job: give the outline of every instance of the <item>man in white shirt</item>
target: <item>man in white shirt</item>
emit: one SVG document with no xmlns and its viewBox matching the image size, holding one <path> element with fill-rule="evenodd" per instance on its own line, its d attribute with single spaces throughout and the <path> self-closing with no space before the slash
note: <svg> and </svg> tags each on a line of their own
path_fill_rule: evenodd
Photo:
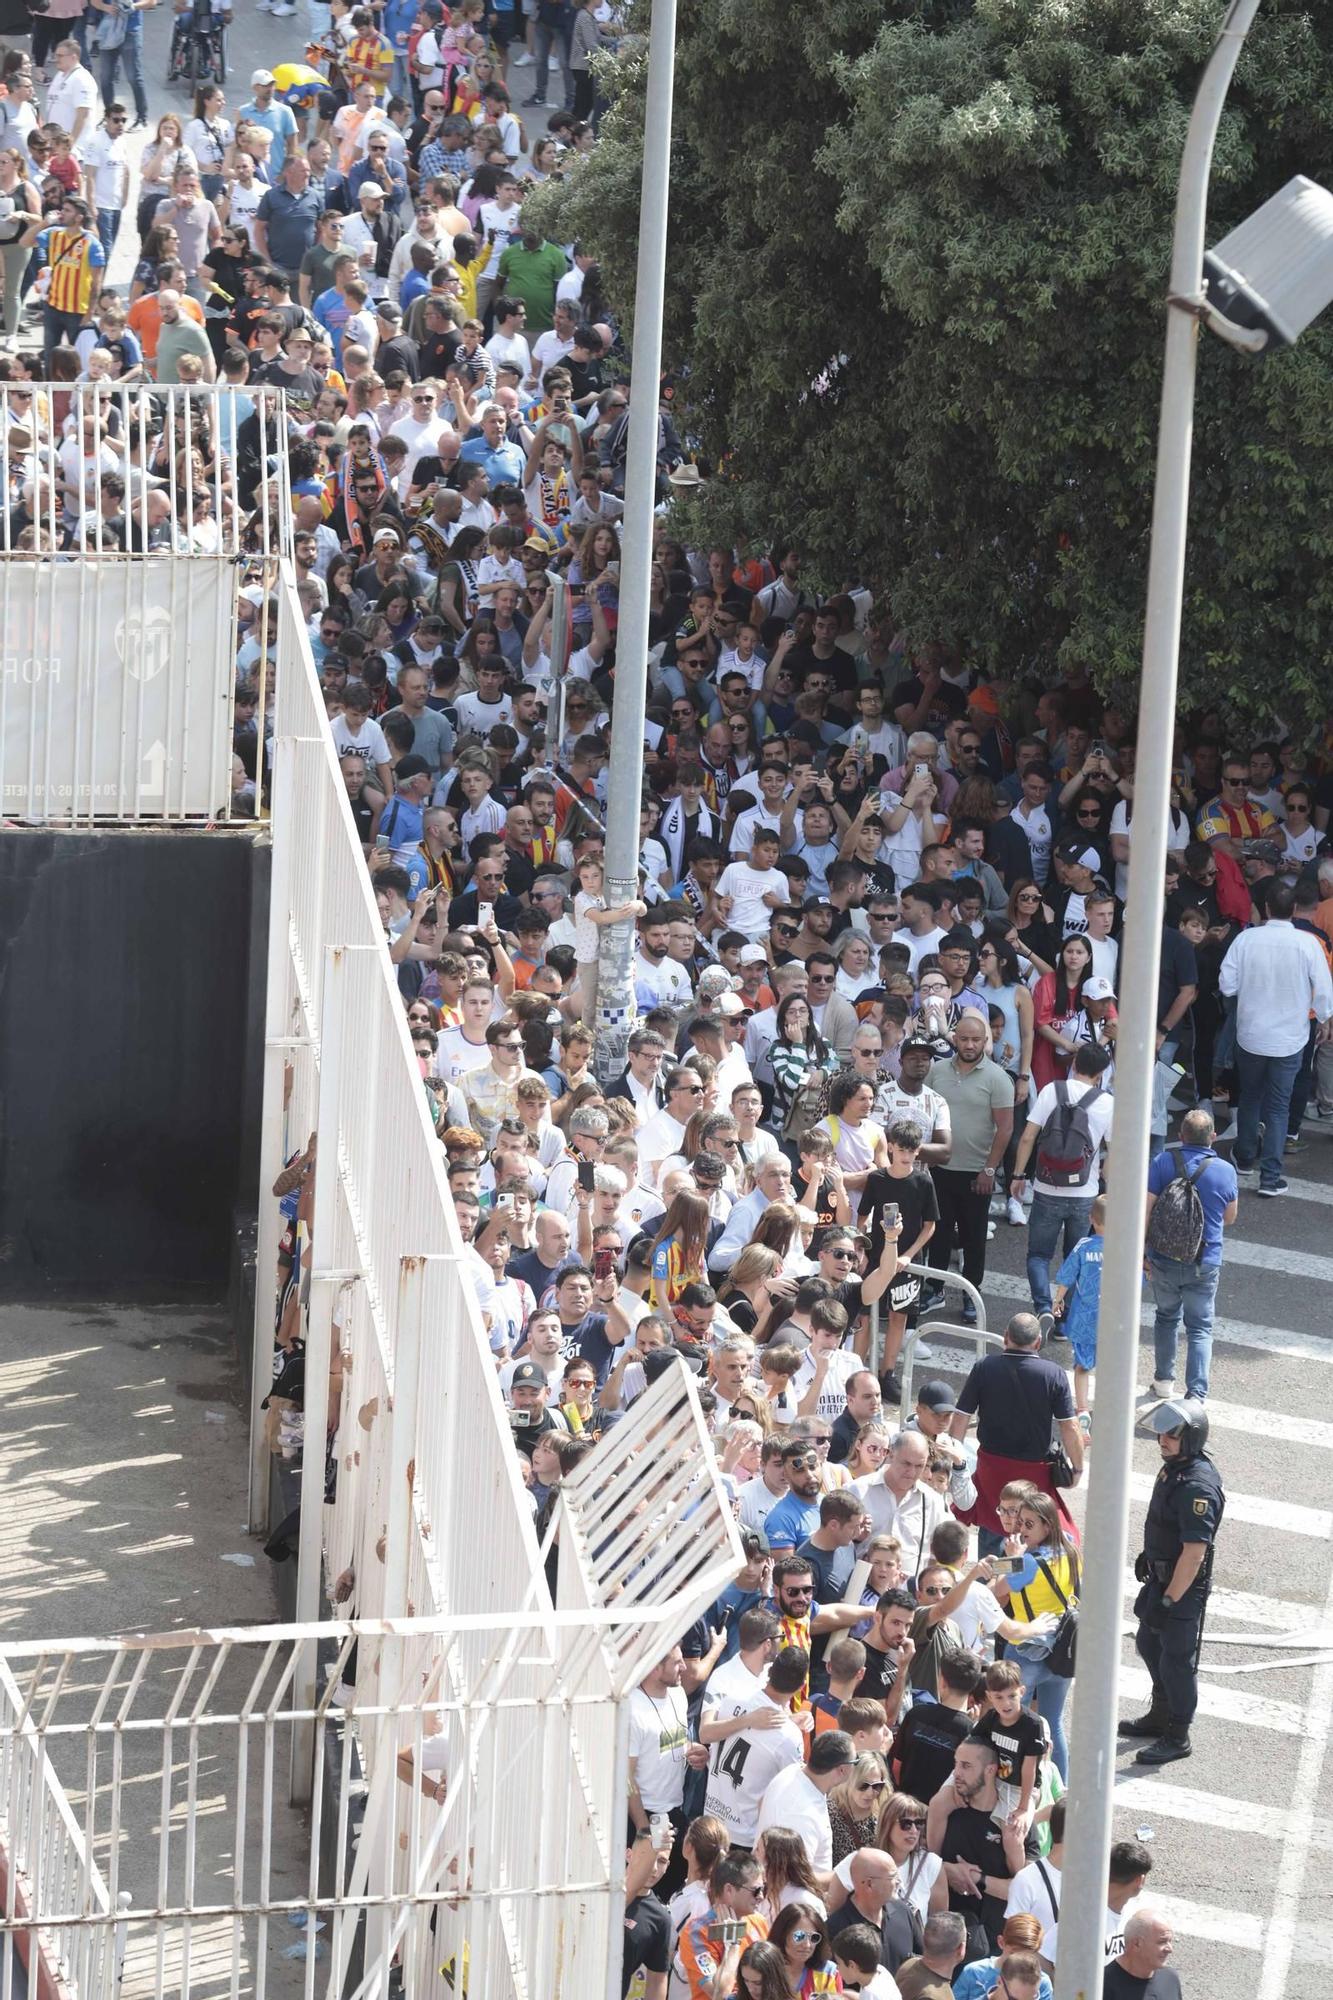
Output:
<svg viewBox="0 0 1333 2000">
<path fill-rule="evenodd" d="M 734 1845 L 754 1846 L 762 1800 L 782 1772 L 802 1769 L 803 1734 L 791 1715 L 791 1700 L 803 1690 L 809 1673 L 809 1654 L 801 1647 L 787 1647 L 775 1654 L 764 1685 L 750 1672 L 753 1687 L 715 1699 L 714 1683 L 721 1674 L 738 1680 L 739 1656 L 711 1678 L 705 1696 L 700 1741 L 712 1744 L 705 1807 L 726 1825 Z M 779 1631 L 777 1620 L 767 1613 L 746 1613 L 741 1625 L 760 1616 Z"/>
<path fill-rule="evenodd" d="M 1040 887 L 1044 885 L 1050 872 L 1053 842 L 1052 823 L 1046 807 L 1053 779 L 1051 765 L 1038 761 L 1028 765 L 1023 774 L 1021 796 L 1011 815 L 1012 821 L 1024 833 L 1029 845 L 1032 877 Z"/>
<path fill-rule="evenodd" d="M 68 131 L 77 151 L 82 151 L 81 143 L 89 138 L 96 123 L 100 96 L 95 78 L 82 64 L 78 42 L 69 38 L 58 43 L 54 52 L 54 73 L 48 86 L 46 120 Z"/>
<path fill-rule="evenodd" d="M 682 1067 L 670 1072 L 665 1080 L 665 1105 L 638 1131 L 637 1144 L 642 1180 L 646 1186 L 655 1190 L 664 1160 L 681 1151 L 686 1125 L 690 1117 L 700 1108 L 704 1089 L 698 1073 L 694 1068 Z"/>
<path fill-rule="evenodd" d="M 557 300 L 553 313 L 554 324 L 552 328 L 538 337 L 531 349 L 531 369 L 527 380 L 531 386 L 536 386 L 546 371 L 567 358 L 573 349 L 577 316 L 573 304 L 567 300 Z"/>
<path fill-rule="evenodd" d="M 930 1442 L 920 1430 L 899 1432 L 881 1470 L 853 1483 L 864 1501 L 871 1534 L 893 1534 L 901 1541 L 903 1569 L 907 1576 L 916 1576 L 927 1557 L 935 1528 L 949 1515 L 945 1499 L 922 1482 L 930 1456 Z"/>
<path fill-rule="evenodd" d="M 528 342 L 523 336 L 526 319 L 526 305 L 521 298 L 503 297 L 496 300 L 494 307 L 495 332 L 485 345 L 485 351 L 498 366 L 507 365 L 517 368 L 522 376 L 527 376 L 532 370 L 532 357 Z"/>
<path fill-rule="evenodd" d="M 452 434 L 452 426 L 439 414 L 437 384 L 429 380 L 411 384 L 411 416 L 396 420 L 393 434 L 407 445 L 408 451 L 400 481 L 400 492 L 403 497 L 408 492 L 418 462 L 422 457 L 434 455 L 437 445 L 446 434 Z"/>
<path fill-rule="evenodd" d="M 1098 1191 L 1101 1159 L 1111 1133 L 1114 1101 L 1104 1082 L 1111 1056 L 1099 1043 L 1089 1042 L 1076 1049 L 1069 1078 L 1045 1085 L 1028 1109 L 1026 1123 L 1017 1144 L 1010 1188 L 1012 1198 L 1021 1198 L 1030 1158 L 1036 1153 L 1032 1208 L 1028 1218 L 1027 1265 L 1034 1312 L 1040 1315 L 1051 1311 L 1050 1268 L 1052 1256 L 1063 1259 L 1088 1232 L 1090 1209 Z M 1076 1119 L 1072 1107 L 1084 1107 Z"/>
<path fill-rule="evenodd" d="M 629 1708 L 629 1746 L 630 1766 L 629 1813 L 636 1827 L 647 1827 L 651 1816 L 679 1812 L 683 1802 L 689 1736 L 686 1697 L 680 1683 L 684 1663 L 680 1647 L 674 1645 L 631 1694 Z"/>
<path fill-rule="evenodd" d="M 829 1793 L 849 1778 L 855 1762 L 855 1748 L 848 1733 L 835 1729 L 814 1737 L 808 1765 L 798 1763 L 779 1772 L 766 1789 L 756 1822 L 755 1837 L 771 1825 L 789 1828 L 800 1836 L 812 1869 L 817 1874 L 830 1874 L 833 1865 L 832 1834 L 827 1802 Z"/>
<path fill-rule="evenodd" d="M 894 942 L 907 945 L 910 955 L 910 971 L 913 977 L 922 958 L 936 953 L 945 933 L 938 921 L 938 905 L 935 899 L 936 892 L 934 884 L 915 883 L 900 890 L 900 907 L 903 925 L 894 935 Z"/>
<path fill-rule="evenodd" d="M 1242 931 L 1229 948 L 1220 968 L 1219 987 L 1223 996 L 1236 996 L 1237 1069 L 1240 1085 L 1234 1164 L 1239 1173 L 1249 1173 L 1259 1161 L 1259 1195 L 1276 1196 L 1285 1193 L 1288 1185 L 1281 1171 L 1292 1091 L 1308 1039 L 1311 1014 L 1319 1025 L 1319 1042 L 1333 1040 L 1333 984 L 1323 948 L 1314 935 L 1294 927 L 1295 889 L 1289 882 L 1270 882 L 1266 887 L 1267 922 Z M 1260 1118 L 1265 1123 L 1261 1154 L 1259 1135 Z"/>
<path fill-rule="evenodd" d="M 851 1378 L 865 1369 L 865 1361 L 852 1350 L 840 1346 L 847 1327 L 835 1328 L 812 1321 L 810 1343 L 801 1357 L 801 1365 L 792 1381 L 792 1393 L 800 1404 L 818 1377 L 819 1383 L 818 1396 L 813 1415 L 833 1423 L 846 1408 L 846 1387 Z"/>
</svg>

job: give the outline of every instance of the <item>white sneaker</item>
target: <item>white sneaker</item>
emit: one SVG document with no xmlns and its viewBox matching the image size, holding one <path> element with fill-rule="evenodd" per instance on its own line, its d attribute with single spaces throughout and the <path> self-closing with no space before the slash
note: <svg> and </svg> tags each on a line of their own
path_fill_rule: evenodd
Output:
<svg viewBox="0 0 1333 2000">
<path fill-rule="evenodd" d="M 274 4 L 274 0 L 255 0 L 256 10 L 262 12 L 268 13 L 273 11 Z"/>
<path fill-rule="evenodd" d="M 1007 1200 L 1006 1211 L 1007 1220 L 1010 1225 L 1021 1227 L 1026 1226 L 1027 1216 L 1020 1198 L 1011 1196 Z"/>
<path fill-rule="evenodd" d="M 546 110 L 554 112 L 564 111 L 566 108 L 564 98 L 563 97 L 553 100 L 548 98 L 546 101 Z"/>
<path fill-rule="evenodd" d="M 1173 1379 L 1169 1378 L 1164 1380 L 1155 1378 L 1152 1383 L 1152 1394 L 1162 1400 L 1169 1400 L 1173 1397 L 1175 1392 Z"/>
<path fill-rule="evenodd" d="M 935 1359 L 935 1350 L 923 1342 L 918 1342 L 915 1352 L 915 1359 L 923 1361 L 929 1361 Z"/>
<path fill-rule="evenodd" d="M 993 1240 L 995 1235 L 995 1224 L 988 1221 L 987 1228 L 987 1241 Z"/>
<path fill-rule="evenodd" d="M 290 0 L 276 0 L 270 9 L 275 18 L 294 15 L 296 11 L 294 4 L 290 4 Z"/>
<path fill-rule="evenodd" d="M 511 60 L 511 67 L 519 67 L 530 66 L 534 63 L 535 57 L 525 49 Z"/>
</svg>

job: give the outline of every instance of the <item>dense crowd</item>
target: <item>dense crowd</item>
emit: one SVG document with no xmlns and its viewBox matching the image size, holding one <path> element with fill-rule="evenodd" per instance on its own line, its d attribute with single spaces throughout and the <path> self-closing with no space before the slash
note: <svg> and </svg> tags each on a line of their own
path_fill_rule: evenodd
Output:
<svg viewBox="0 0 1333 2000">
<path fill-rule="evenodd" d="M 1105 1154 L 1112 1137 L 1122 909 L 1136 812 L 1133 717 L 1099 697 L 1088 669 L 997 675 L 953 645 L 905 640 L 878 579 L 816 589 L 795 536 L 763 550 L 691 546 L 674 503 L 705 479 L 661 394 L 638 895 L 608 908 L 603 871 L 629 401 L 628 362 L 593 259 L 524 224 L 525 195 L 596 143 L 596 51 L 618 32 L 606 4 L 310 6 L 312 83 L 257 69 L 233 121 L 221 83 L 205 81 L 188 119 L 161 118 L 134 160 L 114 82 L 122 59 L 144 125 L 140 13 L 115 0 L 53 0 L 29 57 L 4 58 L 0 158 L 12 529 L 44 547 L 43 468 L 58 482 L 65 546 L 208 547 L 216 503 L 249 519 L 277 505 L 249 390 L 286 389 L 296 588 L 539 1537 L 555 1574 L 562 1481 L 666 1368 L 689 1367 L 743 1536 L 746 1567 L 634 1695 L 624 1982 L 643 2000 L 786 2000 L 817 1993 L 1037 2000 L 1058 1957 L 1067 1734 L 1082 1556 L 1068 1500 L 1092 1443 Z M 1240 748 L 1220 709 L 1180 721 L 1163 923 L 1146 1272 L 1156 1309 L 1155 1377 L 1146 1393 L 1164 1462 L 1139 1566 L 1138 1647 L 1153 1680 L 1150 1711 L 1127 1725 L 1148 1764 L 1188 1756 L 1196 1644 L 1225 1497 L 1205 1445 L 1213 1294 L 1242 1191 L 1277 1198 L 1310 1116 L 1332 1117 L 1333 725 Z M 112 423 L 81 438 L 58 394 L 25 391 L 34 379 L 117 384 L 187 383 L 230 385 L 233 417 L 201 432 L 188 509 Z M 1170 1929 L 1144 1891 L 1153 1856 L 1127 1840 L 1114 1846 L 1104 1912 L 1107 1996 L 1175 2000 Z M 996 1230 L 1024 1230 L 1031 1304 L 958 1383 L 918 1334 L 927 1313 L 969 1330 Z M 287 1166 L 274 1444 L 300 1452 L 301 1257 L 310 1219 L 314 1148 Z M 241 592 L 234 789 L 240 810 L 263 790 L 275 617 L 259 586 Z M 633 920 L 635 1018 L 622 1074 L 593 1073 L 600 931 Z M 558 99 L 545 136 L 529 139 L 507 81 L 525 69 Z M 126 295 L 103 280 L 126 227 L 140 247 Z M 28 296 L 42 324 L 42 360 L 16 342 Z"/>
</svg>

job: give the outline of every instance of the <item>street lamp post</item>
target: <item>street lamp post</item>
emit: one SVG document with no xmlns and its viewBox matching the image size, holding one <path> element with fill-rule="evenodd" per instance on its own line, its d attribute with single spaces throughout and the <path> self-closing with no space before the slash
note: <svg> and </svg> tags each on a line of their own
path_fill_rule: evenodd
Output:
<svg viewBox="0 0 1333 2000">
<path fill-rule="evenodd" d="M 1185 566 L 1197 346 L 1204 309 L 1203 280 L 1207 195 L 1213 149 L 1229 84 L 1260 0 L 1233 0 L 1197 90 L 1184 150 L 1176 205 L 1151 540 L 1135 775 L 1135 804 L 1116 1053 L 1116 1131 L 1110 1160 L 1108 1215 L 1100 1310 L 1097 1426 L 1088 1493 L 1077 1677 L 1074 1688 L 1068 1822 L 1060 1904 L 1079 1918 L 1062 1926 L 1056 1977 L 1056 2000 L 1101 2000 L 1104 1965 L 1103 1925 L 1111 1845 L 1124 1577 L 1126 1564 L 1148 1163 L 1169 798 Z"/>
<path fill-rule="evenodd" d="M 676 19 L 676 0 L 653 0 L 648 63 L 624 512 L 621 528 L 621 566 L 603 895 L 609 908 L 631 901 L 638 896 L 639 819 L 644 777 L 643 730 L 647 688 L 651 572 L 658 471 L 659 396 L 665 287 Z M 623 1068 L 633 1013 L 634 924 L 628 920 L 600 928 L 597 983 L 595 1071 L 605 1082 Z"/>
</svg>

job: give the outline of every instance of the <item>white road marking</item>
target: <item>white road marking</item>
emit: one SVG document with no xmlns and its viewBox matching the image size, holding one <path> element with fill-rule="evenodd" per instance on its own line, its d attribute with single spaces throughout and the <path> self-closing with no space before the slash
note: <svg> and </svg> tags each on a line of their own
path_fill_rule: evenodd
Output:
<svg viewBox="0 0 1333 2000">
<path fill-rule="evenodd" d="M 1307 1852 L 1333 1853 L 1333 1820 L 1266 1803 L 1257 1813 L 1253 1798 L 1226 1796 L 1177 1784 L 1173 1779 L 1138 1777 L 1132 1766 L 1115 1780 L 1114 1793 L 1116 1805 L 1142 1813 L 1150 1822 L 1154 1816 L 1222 1829 L 1232 1834 L 1244 1827 L 1247 1837 L 1288 1842 L 1302 1835 L 1302 1821 Z M 1298 1780 L 1292 1787 L 1292 1796 L 1310 1797 Z M 1276 2000 L 1281 1988 L 1273 1987 L 1271 2000 Z"/>
<path fill-rule="evenodd" d="M 1228 1522 L 1240 1521 L 1261 1526 L 1273 1532 L 1289 1533 L 1327 1541 L 1333 1534 L 1333 1513 L 1260 1496 L 1228 1491 L 1226 1498 L 1226 1518 Z M 1146 1473 L 1131 1473 L 1129 1484 L 1130 1497 L 1145 1502 L 1150 1498 L 1156 1476 Z"/>
<path fill-rule="evenodd" d="M 1262 1919 L 1218 1906 L 1189 1899 L 1160 1894 L 1151 1886 L 1144 1892 L 1143 1905 L 1162 1915 L 1178 1933 L 1221 1943 L 1236 1949 L 1260 1951 L 1264 1943 L 1264 1925 Z"/>
<path fill-rule="evenodd" d="M 1213 1398 L 1211 1391 L 1206 1402 L 1210 1425 L 1221 1429 L 1247 1431 L 1254 1435 L 1325 1449 L 1333 1449 L 1333 1424 Z"/>
<path fill-rule="evenodd" d="M 1333 1282 L 1333 1258 L 1276 1245 L 1253 1243 L 1229 1233 L 1225 1245 L 1224 1262 L 1295 1277 L 1308 1278 L 1325 1283 Z"/>
<path fill-rule="evenodd" d="M 1244 1726 L 1249 1726 L 1297 1737 L 1303 1733 L 1303 1709 L 1300 1703 L 1273 1699 L 1260 1699 L 1225 1687 L 1203 1686 L 1200 1690 L 1199 1714 Z M 1122 1666 L 1120 1674 L 1120 1693 L 1130 1699 L 1148 1701 L 1151 1695 L 1151 1681 L 1146 1669 L 1139 1666 Z"/>
<path fill-rule="evenodd" d="M 1311 1853 L 1326 1822 L 1298 1809 L 1282 1816 L 1286 1822 L 1262 1964 L 1262 1980 L 1255 2000 L 1283 2000 L 1298 1940 L 1299 1922 Z M 1291 1796 L 1309 1802 L 1319 1797 L 1333 1717 L 1333 1661 L 1314 1668 L 1305 1707 L 1303 1737 Z M 1324 1606 L 1324 1624 L 1333 1623 L 1333 1581 L 1331 1577 Z"/>
<path fill-rule="evenodd" d="M 1286 1328 L 1254 1324 L 1221 1316 L 1214 1323 L 1214 1341 L 1307 1361 L 1333 1366 L 1333 1340 Z M 1019 1303 L 1030 1309 L 1030 1293 L 1025 1279 L 1011 1273 L 988 1273 L 982 1285 L 983 1294 Z M 954 1348 L 940 1349 L 941 1367 L 965 1373 L 978 1355 Z M 923 1336 L 932 1347 L 936 1346 L 935 1322 L 927 1318 L 921 1322 Z M 1141 1308 L 1140 1325 L 1151 1327 L 1154 1312 L 1149 1302 Z M 963 1301 L 960 1292 L 946 1293 L 946 1308 L 952 1312 Z M 941 1343 L 948 1337 L 940 1334 Z"/>
</svg>

